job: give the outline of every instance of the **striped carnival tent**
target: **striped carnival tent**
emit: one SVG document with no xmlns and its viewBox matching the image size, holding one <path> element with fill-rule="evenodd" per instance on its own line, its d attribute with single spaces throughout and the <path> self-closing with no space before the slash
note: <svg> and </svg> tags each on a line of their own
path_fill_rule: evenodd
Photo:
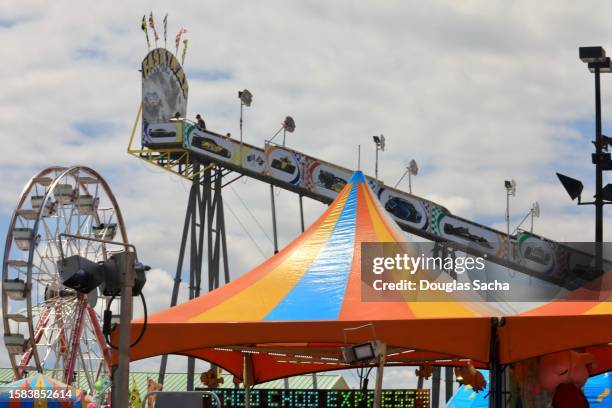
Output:
<svg viewBox="0 0 612 408">
<path fill-rule="evenodd" d="M 41 408 L 82 408 L 82 392 L 80 389 L 68 388 L 67 385 L 41 373 L 36 373 L 26 378 L 18 380 L 12 383 L 2 385 L 2 392 L 0 392 L 0 408 L 40 407 Z M 34 391 L 39 391 L 40 398 L 28 398 L 28 391 L 35 397 Z"/>
<path fill-rule="evenodd" d="M 461 364 L 469 359 L 479 366 L 485 366 L 489 358 L 492 312 L 477 304 L 449 300 L 433 302 L 410 302 L 401 300 L 368 302 L 362 300 L 361 262 L 361 244 L 365 242 L 403 242 L 408 239 L 380 206 L 361 172 L 356 172 L 326 212 L 304 232 L 277 254 L 234 281 L 207 294 L 149 317 L 145 335 L 131 351 L 132 361 L 164 354 L 177 354 L 197 357 L 209 361 L 242 378 L 244 366 L 251 367 L 246 372 L 252 384 L 298 374 L 347 368 L 341 360 L 340 346 L 373 340 L 374 336 L 387 345 L 387 365 L 412 365 L 427 361 L 442 364 Z M 142 330 L 142 319 L 133 323 L 133 338 Z M 347 331 L 364 325 L 363 329 Z"/>
</svg>

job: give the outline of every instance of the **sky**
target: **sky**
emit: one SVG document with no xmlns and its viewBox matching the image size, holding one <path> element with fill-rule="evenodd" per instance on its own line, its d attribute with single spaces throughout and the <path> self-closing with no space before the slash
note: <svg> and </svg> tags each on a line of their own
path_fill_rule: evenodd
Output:
<svg viewBox="0 0 612 408">
<path fill-rule="evenodd" d="M 239 89 L 248 88 L 254 95 L 253 105 L 244 112 L 244 141 L 260 146 L 275 133 L 286 114 L 295 118 L 297 129 L 287 137 L 289 147 L 352 169 L 357 166 L 357 146 L 361 144 L 361 168 L 373 175 L 375 150 L 371 135 L 385 134 L 388 149 L 380 155 L 379 178 L 393 186 L 411 159 L 418 161 L 420 172 L 413 180 L 413 192 L 445 206 L 454 214 L 503 230 L 506 195 L 503 180 L 516 179 L 518 192 L 511 202 L 512 226 L 518 223 L 537 200 L 543 213 L 535 222 L 535 233 L 560 241 L 588 241 L 594 236 L 593 207 L 575 207 L 555 177 L 557 171 L 584 180 L 586 198 L 593 193 L 594 166 L 590 162 L 594 129 L 594 79 L 578 57 L 578 46 L 612 46 L 612 31 L 609 27 L 610 2 L 538 1 L 322 1 L 87 1 L 36 2 L 5 0 L 0 3 L 0 79 L 0 136 L 1 146 L 0 233 L 3 237 L 23 185 L 35 172 L 52 165 L 85 165 L 96 169 L 109 182 L 126 220 L 129 240 L 137 246 L 142 259 L 153 267 L 145 290 L 152 312 L 168 307 L 189 184 L 125 153 L 140 100 L 140 62 L 148 50 L 139 20 L 153 10 L 163 42 L 161 19 L 168 12 L 168 48 L 173 49 L 173 37 L 181 26 L 188 29 L 189 47 L 184 67 L 189 83 L 188 117 L 201 113 L 211 131 L 239 134 Z M 269 190 L 256 180 L 241 180 L 225 193 L 231 276 L 236 278 L 265 259 L 241 225 L 242 223 L 267 257 L 273 253 Z M 276 197 L 281 247 L 300 233 L 298 199 L 293 193 L 280 191 Z M 605 134 L 612 102 L 612 80 L 602 76 L 602 102 Z M 305 199 L 306 223 L 312 222 L 324 209 L 324 205 Z M 410 372 L 391 375 L 387 385 L 403 384 Z M 157 363 L 149 360 L 137 367 L 156 370 Z M 182 358 L 170 365 L 179 371 L 185 365 Z M 7 362 L 6 354 L 0 349 L 0 365 Z M 605 228 L 605 239 L 612 240 L 612 230 Z M 611 225 L 608 210 L 604 227 Z"/>
</svg>

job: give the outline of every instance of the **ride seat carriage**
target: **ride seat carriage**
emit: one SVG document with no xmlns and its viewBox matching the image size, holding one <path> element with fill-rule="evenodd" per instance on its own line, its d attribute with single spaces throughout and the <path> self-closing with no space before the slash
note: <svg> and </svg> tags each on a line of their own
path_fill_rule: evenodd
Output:
<svg viewBox="0 0 612 408">
<path fill-rule="evenodd" d="M 46 203 L 42 213 L 42 217 L 47 217 L 53 215 L 55 212 L 55 207 L 56 205 L 54 201 L 50 200 Z M 31 206 L 34 211 L 38 212 L 43 204 L 44 196 L 37 195 L 31 197 Z"/>
<path fill-rule="evenodd" d="M 92 226 L 92 231 L 95 238 L 109 241 L 114 239 L 116 233 L 117 227 L 117 223 L 110 223 L 106 224 L 101 222 L 98 226 Z"/>
<path fill-rule="evenodd" d="M 73 201 L 75 197 L 78 192 L 72 185 L 68 184 L 57 184 L 54 190 L 54 196 L 57 201 L 60 205 L 68 203 Z"/>
<path fill-rule="evenodd" d="M 33 232 L 32 228 L 26 227 L 16 227 L 13 234 L 16 245 L 19 249 L 23 251 L 27 251 L 30 249 L 30 245 L 33 237 Z M 38 242 L 38 236 L 37 239 Z"/>
<path fill-rule="evenodd" d="M 94 198 L 91 194 L 81 194 L 76 201 L 76 206 L 79 212 L 86 214 L 93 214 L 97 209 L 99 201 L 98 197 Z"/>
</svg>

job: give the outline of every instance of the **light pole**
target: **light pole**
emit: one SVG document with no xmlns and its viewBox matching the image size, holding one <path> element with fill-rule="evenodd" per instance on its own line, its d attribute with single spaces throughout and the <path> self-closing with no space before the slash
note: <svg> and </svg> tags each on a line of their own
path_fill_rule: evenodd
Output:
<svg viewBox="0 0 612 408">
<path fill-rule="evenodd" d="M 595 248 L 596 268 L 597 272 L 602 270 L 603 219 L 603 206 L 612 202 L 612 185 L 608 184 L 604 189 L 603 184 L 603 171 L 612 170 L 612 161 L 611 154 L 607 151 L 612 143 L 612 138 L 602 134 L 601 101 L 600 73 L 612 73 L 612 64 L 603 47 L 579 47 L 579 58 L 587 65 L 590 72 L 594 74 L 595 86 L 595 142 L 595 151 L 592 155 L 592 162 L 595 166 L 595 200 L 591 202 L 581 202 L 581 195 L 584 185 L 578 180 L 556 173 L 572 200 L 578 198 L 578 205 L 595 205 Z"/>
<path fill-rule="evenodd" d="M 506 206 L 506 213 L 507 235 L 509 241 L 510 239 L 510 196 L 516 196 L 516 182 L 513 178 L 512 180 L 505 180 L 504 184 L 506 189 L 506 195 L 507 199 Z"/>
<path fill-rule="evenodd" d="M 243 163 L 242 157 L 243 149 L 243 107 L 245 106 L 250 107 L 252 102 L 253 95 L 247 88 L 242 91 L 238 91 L 238 96 L 240 100 L 240 138 L 241 152 L 240 150 L 241 167 Z"/>
<path fill-rule="evenodd" d="M 381 134 L 380 136 L 373 136 L 373 140 L 375 144 L 376 148 L 375 168 L 375 172 L 376 184 L 378 187 L 378 154 L 379 150 L 384 152 L 385 148 L 385 139 L 384 135 Z"/>
</svg>

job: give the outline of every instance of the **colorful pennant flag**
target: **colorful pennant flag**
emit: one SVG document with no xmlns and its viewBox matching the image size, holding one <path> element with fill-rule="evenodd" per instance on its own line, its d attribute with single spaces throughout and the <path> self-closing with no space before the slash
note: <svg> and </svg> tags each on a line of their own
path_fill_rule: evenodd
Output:
<svg viewBox="0 0 612 408">
<path fill-rule="evenodd" d="M 142 400 L 136 383 L 134 377 L 132 377 L 131 386 L 129 392 L 129 399 L 130 407 L 133 408 L 141 408 L 142 406 Z"/>
<path fill-rule="evenodd" d="M 152 12 L 151 11 L 149 18 L 149 24 L 151 28 L 153 31 L 156 47 L 157 47 L 157 42 L 159 39 L 159 37 L 156 31 L 155 25 L 154 24 L 154 20 Z"/>
<path fill-rule="evenodd" d="M 181 60 L 181 65 L 184 65 L 186 54 L 187 49 L 188 45 L 188 39 L 184 39 L 186 40 L 183 40 L 183 48 Z"/>
<path fill-rule="evenodd" d="M 182 35 L 188 31 L 185 28 L 181 27 L 176 36 L 175 41 L 176 50 L 175 51 L 175 55 L 178 56 L 178 51 L 180 44 Z"/>
<path fill-rule="evenodd" d="M 167 12 L 163 20 L 164 34 L 164 47 L 167 48 L 167 24 L 168 14 Z"/>
<path fill-rule="evenodd" d="M 146 15 L 143 15 L 141 26 L 141 28 L 145 34 L 148 48 L 150 49 L 150 44 L 147 27 L 146 19 Z"/>
</svg>

